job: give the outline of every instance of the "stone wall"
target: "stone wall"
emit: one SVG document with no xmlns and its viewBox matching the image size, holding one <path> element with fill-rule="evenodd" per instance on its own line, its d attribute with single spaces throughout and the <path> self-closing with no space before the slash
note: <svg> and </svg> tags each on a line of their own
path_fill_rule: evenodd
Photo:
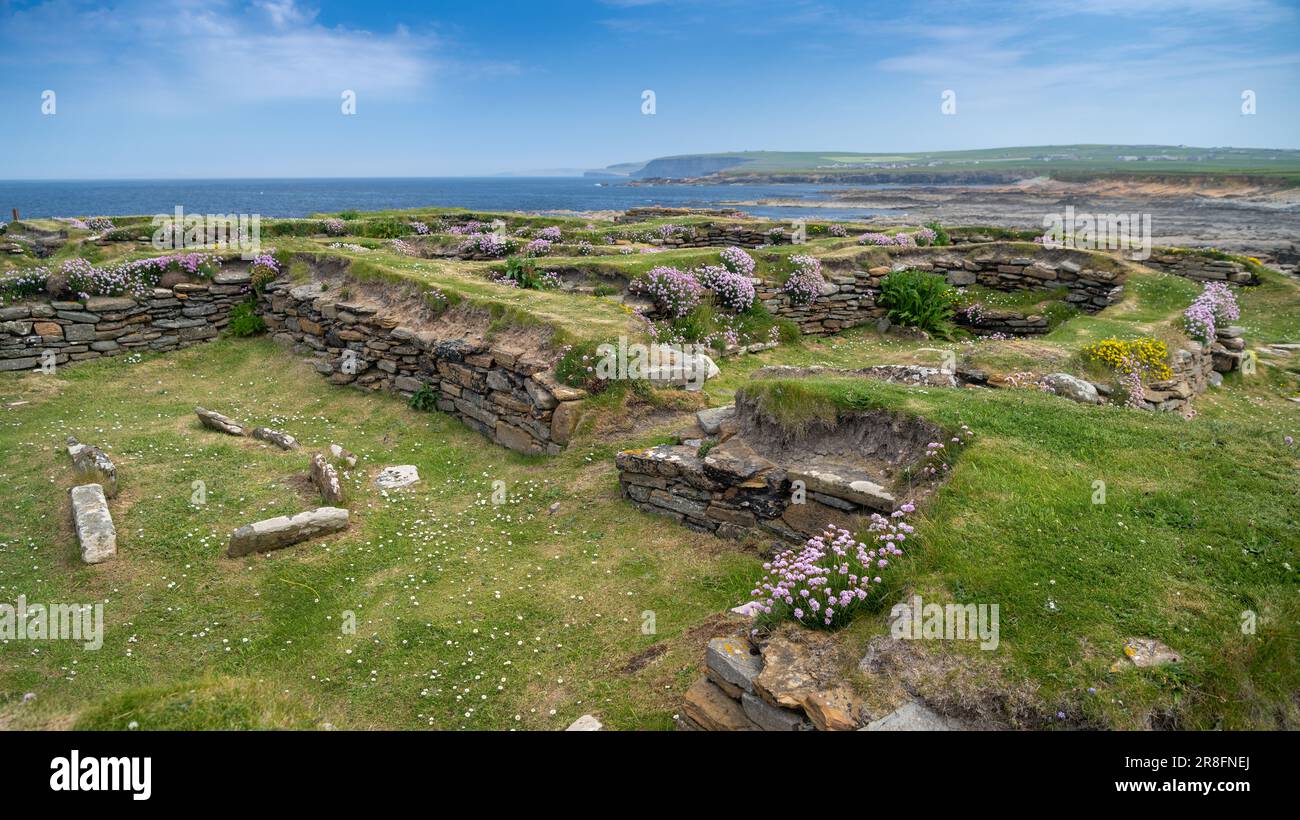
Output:
<svg viewBox="0 0 1300 820">
<path fill-rule="evenodd" d="M 436 408 L 460 418 L 467 425 L 510 450 L 533 454 L 559 454 L 570 439 L 578 419 L 584 391 L 563 386 L 554 380 L 551 363 L 536 350 L 517 349 L 483 340 L 461 329 L 440 333 L 437 323 L 422 329 L 418 323 L 404 324 L 399 310 L 360 296 L 354 299 L 344 298 L 341 290 L 326 290 L 320 281 L 297 286 L 281 281 L 268 286 L 259 303 L 264 320 L 276 339 L 313 356 L 316 369 L 333 383 L 368 390 L 387 390 L 409 397 L 427 386 L 436 394 Z"/>
<path fill-rule="evenodd" d="M 248 298 L 250 276 L 245 272 L 217 272 L 211 282 L 178 284 L 170 288 L 156 288 L 146 297 L 92 297 L 77 301 L 32 301 L 0 307 L 0 371 L 31 370 L 40 367 L 49 350 L 57 366 L 134 351 L 166 351 L 185 347 L 216 337 L 228 322 L 231 308 Z"/>
<path fill-rule="evenodd" d="M 1198 254 L 1170 252 L 1166 249 L 1156 249 L 1142 264 L 1160 271 L 1200 281 L 1222 281 L 1242 285 L 1254 285 L 1259 283 L 1258 278 L 1244 265 L 1238 262 L 1227 260 L 1220 260 Z"/>
<path fill-rule="evenodd" d="M 735 540 L 752 536 L 798 544 L 824 531 L 827 523 L 894 511 L 900 503 L 893 490 L 894 479 L 921 458 L 927 441 L 944 439 L 941 430 L 921 420 L 899 417 L 886 413 L 866 413 L 840 420 L 832 436 L 817 432 L 818 440 L 800 441 L 784 449 L 776 442 L 783 435 L 741 394 L 736 410 L 721 409 L 701 414 L 701 434 L 711 442 L 707 451 L 702 448 L 705 439 L 683 439 L 683 443 L 619 452 L 616 457 L 622 495 L 642 511 L 665 516 L 692 529 Z M 862 459 L 877 459 L 876 467 L 869 471 L 861 465 Z M 920 486 L 908 488 L 909 497 L 927 491 Z M 827 440 L 841 437 L 841 447 Z M 819 454 L 810 462 L 806 454 L 814 452 Z M 795 493 L 796 481 L 803 492 Z"/>
<path fill-rule="evenodd" d="M 686 227 L 684 231 L 667 238 L 652 237 L 650 244 L 666 248 L 736 247 L 756 248 L 762 245 L 789 244 L 790 238 L 784 229 L 773 232 L 741 224 L 703 224 Z"/>
<path fill-rule="evenodd" d="M 876 303 L 882 277 L 895 270 L 914 269 L 943 274 L 949 283 L 959 287 L 974 284 L 1005 291 L 1066 289 L 1065 301 L 1086 312 L 1095 312 L 1117 302 L 1122 296 L 1125 273 L 1094 267 L 1095 258 L 1084 252 L 1042 249 L 1032 257 L 1018 256 L 1018 249 L 997 244 L 959 251 L 948 248 L 916 248 L 892 252 L 890 265 L 862 269 L 852 260 L 827 260 L 823 271 L 827 282 L 820 296 L 808 305 L 795 305 L 777 285 L 759 284 L 758 297 L 771 314 L 794 321 L 805 335 L 826 334 L 877 321 L 886 314 Z M 1049 326 L 1045 317 L 988 310 L 988 322 L 971 327 L 974 332 L 986 334 L 1000 332 L 1020 336 L 1047 332 Z"/>
</svg>

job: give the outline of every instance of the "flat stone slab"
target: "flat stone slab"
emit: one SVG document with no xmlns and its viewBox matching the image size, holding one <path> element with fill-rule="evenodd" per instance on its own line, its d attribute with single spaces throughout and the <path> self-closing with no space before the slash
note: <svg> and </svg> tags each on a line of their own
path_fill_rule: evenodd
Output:
<svg viewBox="0 0 1300 820">
<path fill-rule="evenodd" d="M 803 481 L 808 490 L 855 503 L 861 506 L 884 512 L 892 511 L 896 504 L 896 499 L 889 491 L 860 473 L 851 473 L 846 470 L 805 468 L 797 470 L 790 470 L 787 477 L 792 481 Z"/>
<path fill-rule="evenodd" d="M 299 542 L 341 531 L 348 526 L 349 514 L 346 509 L 334 507 L 322 507 L 290 516 L 280 516 L 240 527 L 231 534 L 227 552 L 228 557 L 237 557 L 256 552 L 264 552 L 286 547 Z"/>
<path fill-rule="evenodd" d="M 735 405 L 724 406 L 698 411 L 696 415 L 697 422 L 701 430 L 709 436 L 717 435 L 723 421 L 735 416 Z"/>
<path fill-rule="evenodd" d="M 906 704 L 881 718 L 871 722 L 859 731 L 947 731 L 960 730 L 960 726 L 952 722 L 920 703 L 914 701 Z"/>
<path fill-rule="evenodd" d="M 582 716 L 573 722 L 565 731 L 598 731 L 603 728 L 603 724 L 593 715 L 588 714 Z"/>
<path fill-rule="evenodd" d="M 285 450 L 295 450 L 299 448 L 299 444 L 295 437 L 284 432 L 263 426 L 253 429 L 252 434 L 253 438 L 271 443 Z"/>
<path fill-rule="evenodd" d="M 88 484 L 75 487 L 70 492 L 75 527 L 81 550 L 82 561 L 93 564 L 109 560 L 116 555 L 116 534 L 102 485 L 97 484 Z"/>
<path fill-rule="evenodd" d="M 1147 668 L 1161 666 L 1167 664 L 1180 662 L 1182 658 L 1176 651 L 1158 640 L 1145 638 L 1131 638 L 1125 641 L 1123 650 L 1126 657 L 1136 666 L 1140 668 Z"/>
<path fill-rule="evenodd" d="M 312 456 L 310 470 L 312 480 L 321 494 L 323 502 L 332 505 L 341 504 L 344 500 L 344 491 L 337 471 L 322 453 L 317 453 Z"/>
<path fill-rule="evenodd" d="M 682 710 L 684 716 L 703 729 L 711 731 L 744 731 L 753 730 L 757 727 L 744 713 L 740 703 L 730 697 L 720 688 L 706 677 L 700 677 L 685 693 Z"/>
<path fill-rule="evenodd" d="M 101 485 L 106 496 L 111 498 L 117 496 L 117 483 L 115 465 L 104 451 L 92 445 L 80 444 L 75 437 L 68 437 L 68 452 L 71 457 L 79 480 L 88 483 L 95 483 Z"/>
<path fill-rule="evenodd" d="M 762 670 L 762 657 L 751 653 L 750 643 L 743 638 L 719 637 L 709 640 L 706 652 L 706 665 L 710 677 L 717 679 L 736 687 L 745 692 L 753 693 L 753 681 Z"/>
<path fill-rule="evenodd" d="M 417 467 L 413 465 L 397 465 L 384 468 L 376 477 L 374 481 L 375 485 L 385 490 L 400 489 L 412 485 L 420 480 Z"/>
<path fill-rule="evenodd" d="M 219 413 L 205 409 L 197 406 L 194 411 L 204 426 L 229 435 L 240 436 L 247 436 L 247 431 L 242 424 Z"/>
</svg>

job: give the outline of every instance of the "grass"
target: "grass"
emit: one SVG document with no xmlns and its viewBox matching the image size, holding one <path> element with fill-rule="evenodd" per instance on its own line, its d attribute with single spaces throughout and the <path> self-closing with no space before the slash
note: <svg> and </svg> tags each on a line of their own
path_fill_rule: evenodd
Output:
<svg viewBox="0 0 1300 820">
<path fill-rule="evenodd" d="M 105 647 L 92 653 L 65 642 L 0 642 L 0 727 L 159 728 L 561 728 L 583 713 L 596 713 L 612 728 L 669 728 L 720 612 L 745 599 L 759 566 L 753 553 L 644 515 L 620 500 L 612 458 L 617 449 L 665 441 L 695 399 L 681 393 L 611 390 L 587 402 L 591 421 L 566 453 L 551 460 L 506 453 L 444 414 L 414 411 L 398 398 L 330 387 L 307 365 L 268 340 L 226 340 L 173 354 L 97 361 L 48 376 L 2 374 L 0 408 L 0 601 L 105 603 Z M 1032 690 L 1045 715 L 1065 711 L 1069 725 L 1114 727 L 1269 728 L 1300 726 L 1300 606 L 1296 598 L 1300 518 L 1295 421 L 1296 373 L 1268 366 L 1197 398 L 1197 418 L 1077 405 L 1030 390 L 919 389 L 844 378 L 750 381 L 754 370 L 770 363 L 856 368 L 879 363 L 938 363 L 941 347 L 994 374 L 1079 370 L 1078 349 L 1107 336 L 1177 339 L 1179 315 L 1201 286 L 1173 275 L 1133 272 L 1121 303 L 1096 315 L 1077 315 L 1037 339 L 918 343 L 860 328 L 719 362 L 724 373 L 705 387 L 710 405 L 750 389 L 792 426 L 852 409 L 881 408 L 924 416 L 949 430 L 968 423 L 978 436 L 955 463 L 950 480 L 920 510 L 918 533 L 891 584 L 935 602 L 999 603 L 1003 630 L 996 654 L 953 643 L 933 648 L 997 672 L 987 678 Z M 485 278 L 492 263 L 415 259 L 377 248 L 364 253 L 326 249 L 329 240 L 283 237 L 275 242 L 285 254 L 323 253 L 351 258 L 357 279 L 431 286 L 487 307 L 503 322 L 543 322 L 579 339 L 601 340 L 627 331 L 628 315 L 614 302 L 578 294 L 501 288 Z M 303 479 L 308 453 L 333 442 L 362 455 L 362 467 L 346 477 L 354 523 L 344 535 L 245 560 L 222 558 L 228 532 L 243 523 L 320 504 Z M 122 494 L 111 503 L 119 537 L 119 557 L 95 568 L 80 564 L 68 516 L 72 472 L 62 441 L 70 434 L 105 447 L 118 463 Z M 1258 287 L 1238 289 L 1249 344 L 1300 340 L 1300 285 L 1266 270 Z M 293 432 L 306 448 L 293 454 L 201 429 L 191 411 L 196 403 Z M 1110 671 L 1126 637 L 1160 638 L 1186 657 L 1175 669 Z M 702 249 L 593 260 L 634 275 L 641 266 L 702 264 L 717 251 Z M 423 480 L 409 492 L 382 495 L 367 480 L 382 465 L 417 464 Z M 879 612 L 837 634 L 851 656 L 887 627 Z M 885 251 L 818 241 L 824 254 L 889 259 Z M 773 269 L 802 245 L 754 254 Z M 1241 634 L 1244 611 L 1258 613 L 1257 633 Z M 493 506 L 494 481 L 504 481 L 511 501 Z M 207 504 L 191 504 L 195 480 L 206 483 Z"/>
<path fill-rule="evenodd" d="M 1031 681 L 1050 712 L 1065 711 L 1075 723 L 1142 729 L 1151 714 L 1171 710 L 1184 728 L 1277 728 L 1298 725 L 1300 713 L 1293 696 L 1300 679 L 1300 604 L 1295 595 L 1300 555 L 1300 499 L 1295 492 L 1296 451 L 1282 440 L 1296 429 L 1281 400 L 1266 390 L 1215 394 L 1200 399 L 1201 417 L 1189 423 L 1176 416 L 1080 406 L 1031 391 L 923 390 L 850 379 L 761 382 L 750 387 L 767 408 L 792 423 L 846 409 L 880 407 L 922 415 L 950 429 L 968 423 L 978 435 L 957 461 L 949 484 L 920 512 L 919 533 L 902 565 L 902 583 L 931 601 L 1000 604 L 1003 642 L 993 662 L 1011 679 Z M 1182 671 L 1109 671 L 1127 637 L 1157 637 L 1185 654 Z M 1255 635 L 1241 634 L 1241 612 L 1258 612 L 1260 627 Z M 1105 483 L 1105 504 L 1093 503 L 1098 480 Z"/>
<path fill-rule="evenodd" d="M 559 728 L 591 711 L 616 728 L 667 728 L 708 634 L 690 632 L 742 598 L 757 562 L 699 535 L 679 532 L 626 507 L 619 498 L 610 447 L 574 448 L 555 460 L 530 459 L 495 448 L 448 416 L 411 410 L 399 399 L 329 386 L 306 365 L 267 340 L 227 340 L 134 364 L 119 357 L 42 377 L 34 374 L 0 380 L 2 400 L 33 402 L 0 414 L 0 480 L 7 489 L 0 517 L 0 600 L 105 603 L 105 645 L 96 653 L 62 642 L 0 644 L 0 724 L 8 727 L 161 728 Z M 227 534 L 239 524 L 320 505 L 302 481 L 309 452 L 338 442 L 362 456 L 361 470 L 347 476 L 354 522 L 345 535 L 251 559 L 224 559 Z M 68 433 L 102 444 L 118 463 L 122 495 L 111 504 L 119 537 L 119 557 L 95 568 L 80 564 L 67 516 L 72 470 L 61 444 Z M 195 403 L 290 430 L 304 443 L 304 452 L 290 453 L 201 429 L 192 414 Z M 423 480 L 410 493 L 379 494 L 363 474 L 401 462 L 417 465 Z M 623 671 L 634 656 L 661 643 L 666 654 L 637 671 Z M 489 503 L 495 480 L 504 481 L 511 502 L 499 507 Z M 207 505 L 190 505 L 195 479 L 207 484 Z M 643 613 L 652 611 L 657 634 L 642 634 Z M 347 611 L 356 614 L 355 635 L 339 629 Z"/>
</svg>

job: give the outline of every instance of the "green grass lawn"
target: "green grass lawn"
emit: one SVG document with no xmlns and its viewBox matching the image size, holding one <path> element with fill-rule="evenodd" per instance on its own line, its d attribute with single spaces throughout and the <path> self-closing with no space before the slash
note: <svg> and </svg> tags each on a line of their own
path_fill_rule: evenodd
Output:
<svg viewBox="0 0 1300 820">
<path fill-rule="evenodd" d="M 103 360 L 46 374 L 0 374 L 0 406 L 0 435 L 0 602 L 105 603 L 106 639 L 98 652 L 67 642 L 0 642 L 0 728 L 561 728 L 583 713 L 597 713 L 611 729 L 668 728 L 722 612 L 746 599 L 760 564 L 754 552 L 641 514 L 619 498 L 613 455 L 618 449 L 668 440 L 696 398 L 656 392 L 647 407 L 643 391 L 610 391 L 591 400 L 593 419 L 566 453 L 553 459 L 518 456 L 491 445 L 447 415 L 415 412 L 395 397 L 330 386 L 297 356 L 266 340 L 226 340 L 173 354 Z M 1196 418 L 1078 405 L 1031 390 L 916 389 L 842 378 L 754 385 L 752 372 L 769 363 L 857 368 L 880 363 L 939 363 L 942 349 L 996 375 L 1079 369 L 1081 346 L 1111 336 L 1177 339 L 1179 316 L 1200 285 L 1165 273 L 1130 275 L 1123 302 L 1096 315 L 1075 316 L 1034 339 L 919 342 L 860 328 L 719 362 L 724 373 L 706 386 L 704 401 L 725 404 L 741 389 L 761 390 L 781 413 L 828 414 L 845 407 L 883 406 L 976 431 L 949 480 L 919 512 L 918 531 L 888 588 L 936 602 L 998 603 L 1002 644 L 991 654 L 960 643 L 926 647 L 984 670 L 995 703 L 1000 686 L 1031 692 L 1043 716 L 1065 711 L 1067 726 L 1265 728 L 1300 726 L 1299 451 L 1283 439 L 1299 436 L 1295 366 L 1262 367 L 1196 399 Z M 347 255 L 357 278 L 434 286 L 489 308 L 508 321 L 544 322 L 573 339 L 607 339 L 632 326 L 622 306 L 589 295 L 504 288 L 485 278 L 491 263 L 416 259 L 381 249 L 361 253 L 327 248 L 328 240 L 282 237 L 281 250 Z M 228 532 L 245 523 L 320 505 L 305 477 L 309 453 L 332 442 L 362 455 L 361 466 L 346 476 L 353 519 L 347 533 L 263 556 L 224 559 Z M 120 539 L 117 559 L 92 568 L 81 564 L 69 517 L 67 435 L 104 446 L 118 464 L 122 494 L 110 503 Z M 1238 289 L 1248 342 L 1300 341 L 1300 285 L 1268 271 L 1258 287 Z M 196 404 L 296 434 L 305 450 L 293 453 L 202 429 L 191 411 Z M 1110 671 L 1127 637 L 1157 637 L 1184 655 L 1173 669 Z M 717 256 L 706 249 L 599 259 L 629 276 L 651 264 L 701 265 Z M 368 480 L 379 467 L 417 464 L 423 480 L 408 492 L 381 494 Z M 880 612 L 838 634 L 852 658 L 888 625 Z M 826 241 L 818 249 L 837 254 L 880 253 Z M 793 247 L 755 254 L 774 270 Z M 492 504 L 494 481 L 504 482 L 509 502 Z M 1252 636 L 1239 629 L 1247 610 L 1259 618 Z M 191 503 L 196 480 L 206 485 L 206 504 Z M 948 686 L 937 676 L 921 694 Z"/>
<path fill-rule="evenodd" d="M 610 446 L 573 448 L 556 460 L 529 459 L 494 447 L 447 415 L 412 411 L 400 399 L 329 386 L 305 364 L 269 341 L 225 341 L 133 364 L 120 357 L 45 376 L 32 374 L 0 380 L 0 404 L 27 399 L 31 404 L 0 411 L 0 594 L 5 601 L 105 603 L 105 641 L 97 652 L 66 642 L 0 644 L 0 725 L 11 727 L 162 728 L 336 727 L 341 728 L 561 728 L 586 711 L 600 714 L 612 728 L 667 728 L 708 634 L 689 632 L 742 600 L 757 562 L 700 535 L 670 528 L 629 508 L 619 499 Z M 223 558 L 229 530 L 247 522 L 320 505 L 303 480 L 310 451 L 338 442 L 363 457 L 358 470 L 347 477 L 354 523 L 344 535 L 250 559 Z M 68 434 L 104 445 L 118 464 L 121 495 L 111 503 L 119 539 L 117 559 L 99 567 L 80 564 L 67 499 L 74 477 L 61 443 Z M 293 454 L 202 429 L 192 413 L 195 404 L 294 432 L 305 446 Z M 383 465 L 417 464 L 423 480 L 409 492 L 381 494 L 365 478 Z M 660 644 L 666 653 L 639 669 L 625 671 L 636 655 Z M 207 506 L 190 505 L 195 480 L 207 484 Z M 509 504 L 490 504 L 495 480 L 505 481 Z M 340 629 L 348 611 L 356 615 L 355 635 Z M 653 612 L 655 634 L 642 634 L 645 612 Z"/>
</svg>

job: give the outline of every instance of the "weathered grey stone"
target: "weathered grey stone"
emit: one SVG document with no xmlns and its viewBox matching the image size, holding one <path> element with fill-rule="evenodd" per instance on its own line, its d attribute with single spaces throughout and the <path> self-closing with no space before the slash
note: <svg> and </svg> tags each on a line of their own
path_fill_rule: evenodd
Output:
<svg viewBox="0 0 1300 820">
<path fill-rule="evenodd" d="M 1145 668 L 1180 662 L 1183 658 L 1174 650 L 1156 639 L 1142 638 L 1131 638 L 1125 641 L 1124 648 L 1125 657 L 1139 668 Z"/>
<path fill-rule="evenodd" d="M 330 505 L 338 505 L 344 502 L 344 491 L 337 471 L 322 453 L 317 453 L 312 456 L 310 467 L 310 472 L 313 482 L 317 487 L 324 502 Z"/>
<path fill-rule="evenodd" d="M 251 434 L 253 438 L 271 443 L 285 450 L 295 450 L 299 448 L 299 444 L 295 437 L 282 431 L 278 431 L 267 427 L 262 426 L 254 429 Z"/>
<path fill-rule="evenodd" d="M 1078 402 L 1088 404 L 1098 404 L 1102 402 L 1094 385 L 1087 381 L 1065 373 L 1053 373 L 1043 378 L 1043 383 L 1053 394 Z"/>
<path fill-rule="evenodd" d="M 238 528 L 231 535 L 227 551 L 227 557 L 237 557 L 256 552 L 264 552 L 282 548 L 306 540 L 340 531 L 347 527 L 349 514 L 346 509 L 334 507 L 322 507 L 291 516 L 282 516 L 261 521 Z"/>
<path fill-rule="evenodd" d="M 750 643 L 743 638 L 725 637 L 717 637 L 709 641 L 706 652 L 706 666 L 709 676 L 737 687 L 746 692 L 753 692 L 753 680 L 762 671 L 762 658 L 752 652 Z"/>
<path fill-rule="evenodd" d="M 603 727 L 602 722 L 592 715 L 588 714 L 582 716 L 573 722 L 565 731 L 600 731 Z"/>
<path fill-rule="evenodd" d="M 811 731 L 815 728 L 807 718 L 800 712 L 773 706 L 750 692 L 743 692 L 740 700 L 745 715 L 761 729 L 767 731 Z"/>
<path fill-rule="evenodd" d="M 735 416 L 735 404 L 697 411 L 696 417 L 697 422 L 702 431 L 710 436 L 717 435 L 721 424 L 726 420 Z"/>
<path fill-rule="evenodd" d="M 93 483 L 101 485 L 106 496 L 111 497 L 117 496 L 117 483 L 115 465 L 104 451 L 95 446 L 81 444 L 73 437 L 67 437 L 68 452 L 72 459 L 79 480 L 88 483 Z"/>
<path fill-rule="evenodd" d="M 75 528 L 80 545 L 82 561 L 93 564 L 108 560 L 116 555 L 116 534 L 102 485 L 96 484 L 87 484 L 74 487 L 70 493 Z"/>
<path fill-rule="evenodd" d="M 894 510 L 896 499 L 888 490 L 863 475 L 855 475 L 832 471 L 827 469 L 790 470 L 788 476 L 791 481 L 802 481 L 808 490 L 852 502 L 871 509 L 887 512 Z"/>
<path fill-rule="evenodd" d="M 420 480 L 417 467 L 413 465 L 397 465 L 383 468 L 374 480 L 375 485 L 386 490 L 400 489 L 416 483 Z"/>
<path fill-rule="evenodd" d="M 204 426 L 233 436 L 243 436 L 247 434 L 243 425 L 217 412 L 207 410 L 201 407 L 196 407 L 195 412 Z"/>
<path fill-rule="evenodd" d="M 355 467 L 358 461 L 357 456 L 339 445 L 335 444 L 330 444 L 329 449 L 331 457 L 344 463 L 349 467 Z"/>
<path fill-rule="evenodd" d="M 863 727 L 861 731 L 943 731 L 960 730 L 960 726 L 951 722 L 919 702 L 912 701 Z"/>
</svg>

